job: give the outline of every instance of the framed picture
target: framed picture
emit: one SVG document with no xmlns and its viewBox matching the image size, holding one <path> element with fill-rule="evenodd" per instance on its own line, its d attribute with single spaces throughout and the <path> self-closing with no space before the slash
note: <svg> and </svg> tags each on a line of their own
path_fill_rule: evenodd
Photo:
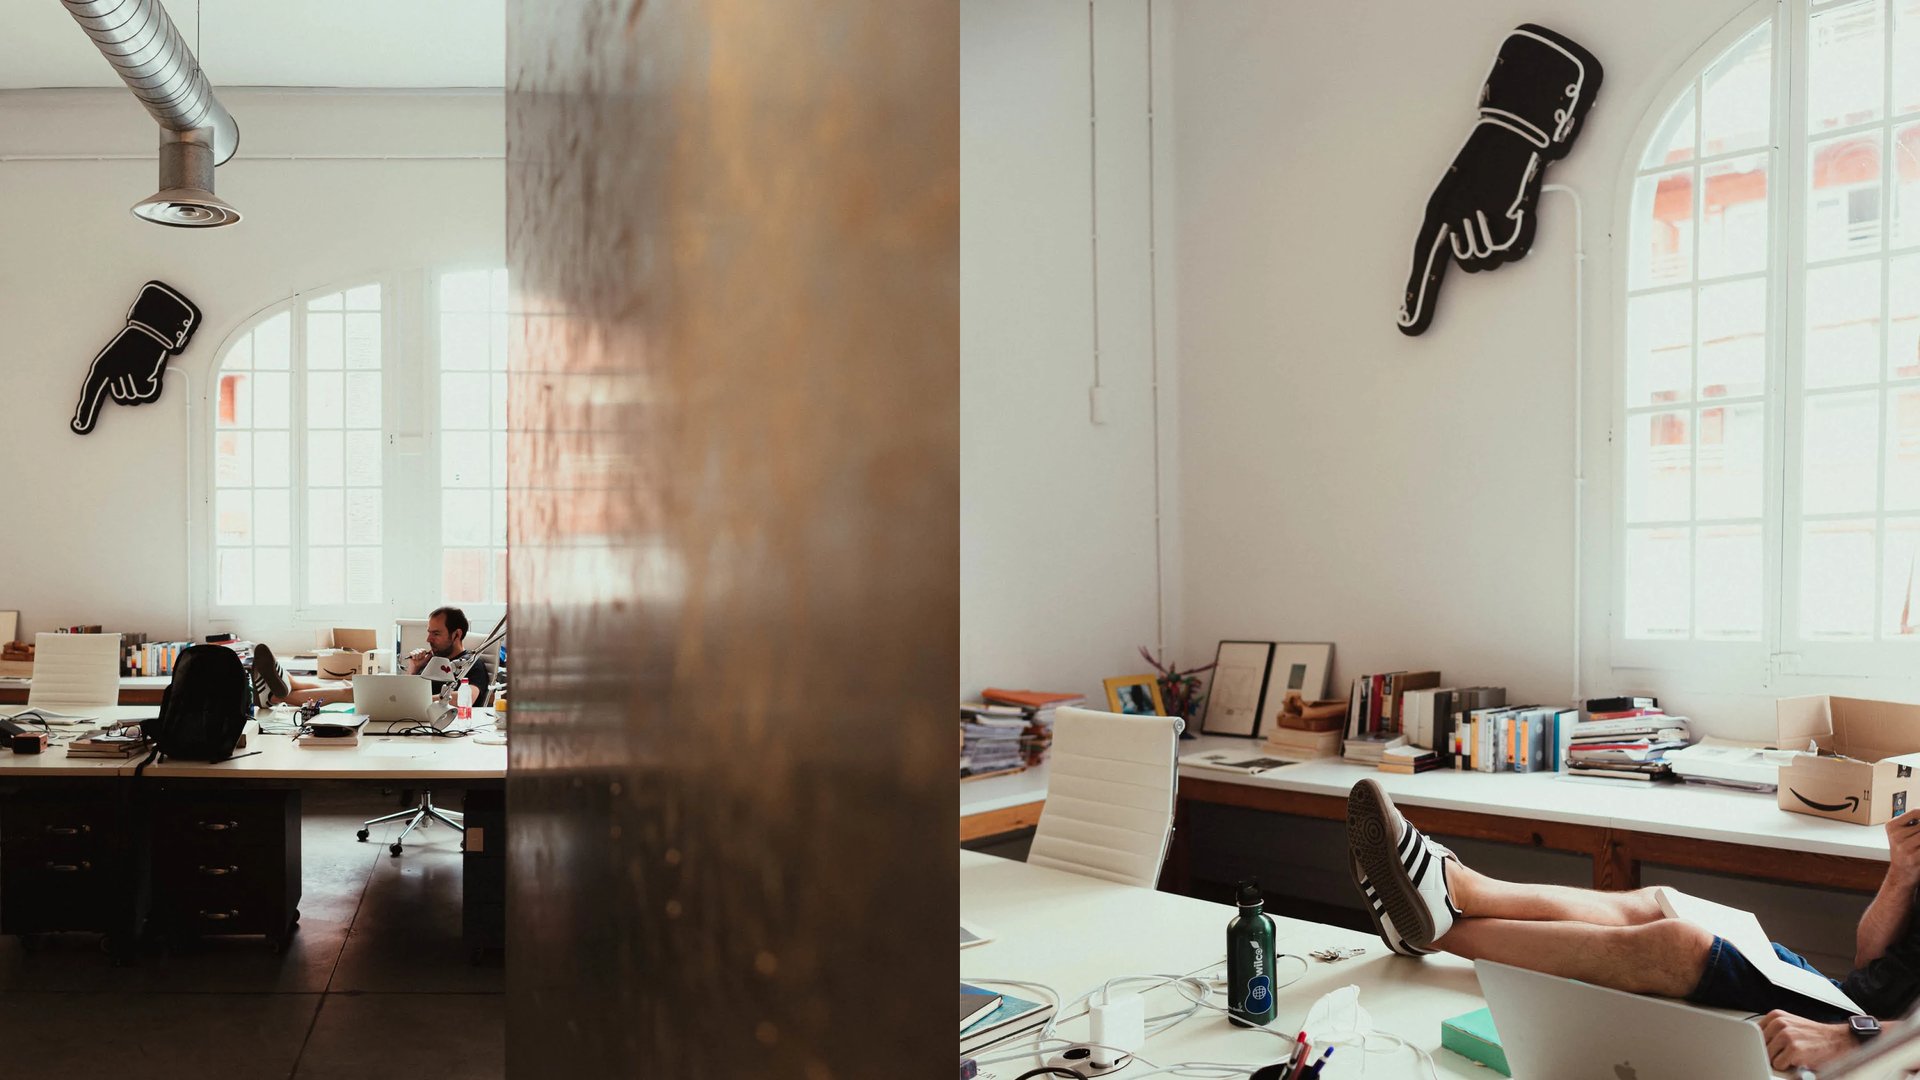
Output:
<svg viewBox="0 0 1920 1080">
<path fill-rule="evenodd" d="M 1274 642 L 1222 640 L 1217 647 L 1216 660 L 1200 724 L 1202 733 L 1210 735 L 1227 735 L 1251 738 L 1258 735 L 1260 718 L 1265 706 L 1268 678 L 1275 648 Z"/>
<path fill-rule="evenodd" d="M 1156 676 L 1148 674 L 1108 678 L 1103 681 L 1110 711 L 1128 715 L 1147 715 L 1162 716 L 1166 715 L 1164 704 Z"/>
<path fill-rule="evenodd" d="M 1269 707 L 1262 714 L 1278 709 L 1289 697 L 1298 697 L 1306 704 L 1326 699 L 1333 647 L 1332 643 L 1275 643 L 1267 677 Z"/>
</svg>

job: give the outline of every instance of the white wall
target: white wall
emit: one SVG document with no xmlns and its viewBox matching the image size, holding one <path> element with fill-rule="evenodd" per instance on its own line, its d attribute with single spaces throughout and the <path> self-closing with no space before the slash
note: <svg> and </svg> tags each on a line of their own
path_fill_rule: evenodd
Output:
<svg viewBox="0 0 1920 1080">
<path fill-rule="evenodd" d="M 1336 673 L 1438 667 L 1450 682 L 1504 683 L 1517 698 L 1562 703 L 1573 693 L 1573 214 L 1565 197 L 1545 196 L 1537 241 L 1526 259 L 1485 275 L 1448 274 L 1432 329 L 1410 340 L 1393 323 L 1426 197 L 1473 122 L 1476 93 L 1504 32 L 1524 21 L 1539 21 L 1585 44 L 1605 65 L 1605 83 L 1575 149 L 1545 179 L 1576 188 L 1585 201 L 1587 346 L 1584 691 L 1650 688 L 1712 732 L 1771 735 L 1771 693 L 1840 687 L 1838 683 L 1762 686 L 1757 673 L 1614 671 L 1609 650 L 1611 467 L 1607 436 L 1613 410 L 1615 250 L 1611 242 L 1628 144 L 1668 78 L 1749 0 L 1493 3 L 1462 9 L 1403 0 L 1311 5 L 1224 0 L 1174 8 L 1171 32 L 1181 425 L 1184 653 L 1231 635 L 1336 642 Z"/>
<path fill-rule="evenodd" d="M 1145 0 L 1103 0 L 1094 18 L 1079 0 L 970 0 L 961 6 L 961 244 L 962 596 L 960 692 L 969 696 L 990 685 L 1075 690 L 1099 702 L 1102 677 L 1146 671 L 1136 648 L 1156 645 L 1161 619 L 1157 580 L 1163 569 L 1169 588 L 1168 625 L 1179 571 L 1171 534 L 1164 554 L 1156 550 L 1156 438 L 1165 509 L 1173 511 L 1174 390 L 1163 360 L 1156 411 L 1150 197 L 1169 198 L 1170 188 L 1149 192 L 1149 31 Z M 1103 423 L 1091 422 L 1097 317 Z M 1173 326 L 1164 299 L 1159 334 L 1169 345 Z"/>
<path fill-rule="evenodd" d="M 189 602 L 205 591 L 205 568 L 198 566 L 189 592 L 187 406 L 196 425 L 206 423 L 206 376 L 224 339 L 252 313 L 296 291 L 366 274 L 443 262 L 504 263 L 503 112 L 499 93 L 394 93 L 221 91 L 242 129 L 241 155 L 217 171 L 218 192 L 246 215 L 239 226 L 209 232 L 169 229 L 137 221 L 126 209 L 155 189 L 155 126 L 123 90 L 0 92 L 0 284 L 0 354 L 0 426 L 7 445 L 7 526 L 0 534 L 0 608 L 20 609 L 23 634 L 77 622 L 168 636 L 186 633 Z M 66 428 L 90 360 L 117 330 L 140 284 L 156 277 L 177 286 L 201 308 L 205 321 L 186 352 L 174 359 L 161 399 L 139 409 L 107 404 L 95 433 L 77 437 Z M 192 525 L 195 548 L 205 543 L 205 517 L 196 506 Z"/>
</svg>

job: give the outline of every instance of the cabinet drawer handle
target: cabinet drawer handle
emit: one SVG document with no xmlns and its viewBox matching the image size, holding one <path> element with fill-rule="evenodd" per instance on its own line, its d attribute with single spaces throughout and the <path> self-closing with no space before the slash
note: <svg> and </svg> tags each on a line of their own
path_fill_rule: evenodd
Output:
<svg viewBox="0 0 1920 1080">
<path fill-rule="evenodd" d="M 76 826 L 62 826 L 48 825 L 45 830 L 47 834 L 57 836 L 72 836 L 90 833 L 90 826 L 85 824 Z"/>
<path fill-rule="evenodd" d="M 237 830 L 240 825 L 237 821 L 201 821 L 196 823 L 196 827 L 204 831 L 213 832 L 221 832 Z"/>
<path fill-rule="evenodd" d="M 77 863 L 59 863 L 49 862 L 45 864 L 47 870 L 57 873 L 71 873 L 89 870 L 91 865 L 89 861 L 82 860 Z"/>
<path fill-rule="evenodd" d="M 205 875 L 218 877 L 236 874 L 239 868 L 237 865 L 219 866 L 199 865 L 199 871 Z"/>
<path fill-rule="evenodd" d="M 236 908 L 224 911 L 215 911 L 201 910 L 199 913 L 202 918 L 212 921 L 225 921 L 237 918 L 240 914 Z"/>
</svg>

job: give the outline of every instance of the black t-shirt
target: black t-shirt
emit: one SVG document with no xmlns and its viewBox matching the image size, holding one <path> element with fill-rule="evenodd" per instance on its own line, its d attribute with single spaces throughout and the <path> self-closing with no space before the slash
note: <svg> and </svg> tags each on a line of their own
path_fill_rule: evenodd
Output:
<svg viewBox="0 0 1920 1080">
<path fill-rule="evenodd" d="M 1920 996 L 1920 917 L 1920 913 L 1910 917 L 1905 933 L 1892 944 L 1883 955 L 1850 973 L 1841 983 L 1841 989 L 1871 1015 L 1883 1019 L 1897 1019 L 1905 1015 Z"/>
<path fill-rule="evenodd" d="M 485 704 L 490 682 L 490 666 L 485 658 L 476 659 L 465 675 L 467 680 L 475 689 L 475 704 Z M 473 654 L 469 651 L 450 659 L 456 666 Z M 437 695 L 446 685 L 446 680 L 434 680 L 434 688 Z"/>
</svg>

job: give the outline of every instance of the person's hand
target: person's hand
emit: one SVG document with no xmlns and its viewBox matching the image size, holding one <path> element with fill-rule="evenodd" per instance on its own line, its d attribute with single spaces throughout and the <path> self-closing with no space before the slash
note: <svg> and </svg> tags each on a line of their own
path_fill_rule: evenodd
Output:
<svg viewBox="0 0 1920 1080">
<path fill-rule="evenodd" d="M 1858 1042 L 1847 1024 L 1820 1024 L 1794 1014 L 1776 1010 L 1767 1014 L 1759 1023 L 1772 1067 L 1778 1071 L 1798 1067 L 1817 1069 L 1853 1050 Z"/>
<path fill-rule="evenodd" d="M 1885 826 L 1889 847 L 1889 862 L 1888 877 L 1901 884 L 1910 886 L 1920 884 L 1920 808 L 1901 815 L 1887 822 Z"/>
<path fill-rule="evenodd" d="M 417 649 L 410 653 L 407 658 L 409 669 L 409 674 L 417 675 L 423 670 L 424 666 L 432 654 L 430 650 L 424 649 Z"/>
</svg>

